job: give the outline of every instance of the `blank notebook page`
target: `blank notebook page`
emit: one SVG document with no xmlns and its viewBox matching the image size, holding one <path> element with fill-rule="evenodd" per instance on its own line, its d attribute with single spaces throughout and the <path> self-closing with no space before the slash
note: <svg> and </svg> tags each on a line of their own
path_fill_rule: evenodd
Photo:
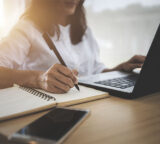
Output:
<svg viewBox="0 0 160 144">
<path fill-rule="evenodd" d="M 48 101 L 41 98 L 37 96 L 27 92 L 23 90 L 18 87 L 13 87 L 9 88 L 0 90 L 0 120 L 4 119 L 6 117 L 10 118 L 11 117 L 23 114 L 29 112 L 36 111 L 46 107 L 50 107 L 55 105 L 55 101 L 53 100 Z"/>
<path fill-rule="evenodd" d="M 85 102 L 98 99 L 102 98 L 106 98 L 110 96 L 109 95 L 108 93 L 97 90 L 90 88 L 82 86 L 79 85 L 80 89 L 80 91 L 78 91 L 75 87 L 71 89 L 68 93 L 62 94 L 55 94 L 47 92 L 45 92 L 42 90 L 37 90 L 40 91 L 56 98 L 56 102 L 57 102 L 59 106 L 66 106 L 79 103 Z"/>
</svg>

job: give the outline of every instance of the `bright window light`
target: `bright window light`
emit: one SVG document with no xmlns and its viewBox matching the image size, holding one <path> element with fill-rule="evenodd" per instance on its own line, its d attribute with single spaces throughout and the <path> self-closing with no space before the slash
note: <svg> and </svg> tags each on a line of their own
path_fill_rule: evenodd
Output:
<svg viewBox="0 0 160 144">
<path fill-rule="evenodd" d="M 4 24 L 4 16 L 3 13 L 4 15 L 3 10 L 3 0 L 0 0 L 0 26 L 1 28 Z"/>
</svg>

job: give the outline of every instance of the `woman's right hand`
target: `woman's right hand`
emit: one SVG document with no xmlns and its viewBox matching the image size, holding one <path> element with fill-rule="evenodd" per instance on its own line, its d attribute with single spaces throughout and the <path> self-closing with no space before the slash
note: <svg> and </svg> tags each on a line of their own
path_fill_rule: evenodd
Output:
<svg viewBox="0 0 160 144">
<path fill-rule="evenodd" d="M 55 93 L 59 94 L 68 92 L 71 88 L 73 88 L 75 84 L 78 84 L 78 79 L 77 81 L 76 75 L 78 75 L 78 72 L 75 70 L 73 70 L 73 71 L 64 66 L 60 64 L 55 64 L 45 72 L 40 74 L 38 80 L 38 84 L 40 88 L 49 92 Z"/>
</svg>

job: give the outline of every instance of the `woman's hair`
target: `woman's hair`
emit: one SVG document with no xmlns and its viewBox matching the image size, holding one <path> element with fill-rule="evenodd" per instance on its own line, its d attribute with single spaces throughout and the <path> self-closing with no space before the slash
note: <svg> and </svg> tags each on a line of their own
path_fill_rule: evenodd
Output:
<svg viewBox="0 0 160 144">
<path fill-rule="evenodd" d="M 58 17 L 58 13 L 56 11 L 56 7 L 55 2 L 56 4 L 57 0 L 32 0 L 31 3 L 31 5 L 29 7 L 25 12 L 22 17 L 22 18 L 26 18 L 31 20 L 39 27 L 40 27 L 43 32 L 47 32 L 51 35 L 53 35 L 57 34 L 59 39 L 60 34 L 60 30 L 58 25 L 56 22 Z M 69 19 L 68 23 L 71 24 L 70 33 L 71 42 L 74 44 L 79 44 L 77 43 L 81 42 L 82 38 L 85 33 L 87 26 L 86 22 L 85 11 L 83 6 L 84 0 L 80 0 L 79 4 L 76 9 L 75 13 L 73 15 L 69 16 Z"/>
</svg>

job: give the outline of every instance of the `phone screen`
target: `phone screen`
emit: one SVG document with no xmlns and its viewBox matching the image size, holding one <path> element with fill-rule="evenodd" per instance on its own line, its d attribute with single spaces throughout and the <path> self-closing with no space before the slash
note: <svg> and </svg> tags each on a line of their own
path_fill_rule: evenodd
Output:
<svg viewBox="0 0 160 144">
<path fill-rule="evenodd" d="M 56 108 L 47 114 L 30 124 L 19 131 L 17 133 L 22 135 L 38 137 L 40 138 L 47 139 L 51 140 L 58 141 L 73 127 L 88 113 L 88 111 L 74 110 L 70 109 Z"/>
</svg>

